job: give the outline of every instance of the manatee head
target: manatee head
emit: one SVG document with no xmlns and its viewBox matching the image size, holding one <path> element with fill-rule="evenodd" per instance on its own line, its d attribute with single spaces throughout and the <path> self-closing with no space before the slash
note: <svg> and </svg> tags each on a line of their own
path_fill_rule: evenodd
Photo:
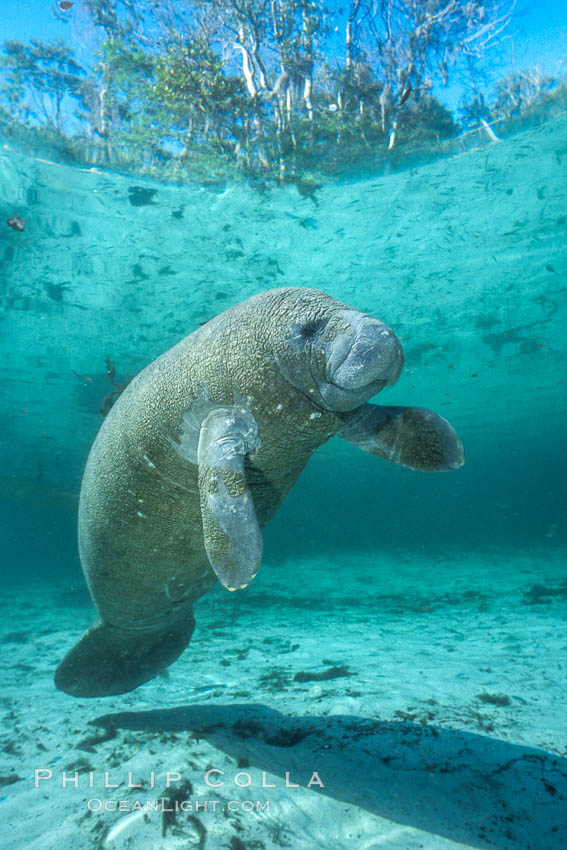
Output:
<svg viewBox="0 0 567 850">
<path fill-rule="evenodd" d="M 285 330 L 283 344 L 276 355 L 283 376 L 316 405 L 328 410 L 346 412 L 359 407 L 387 386 L 394 384 L 400 375 L 404 360 L 401 344 L 392 330 L 380 321 L 366 314 L 353 310 L 326 296 L 314 311 L 314 304 L 304 305 L 303 314 L 291 320 Z"/>
</svg>

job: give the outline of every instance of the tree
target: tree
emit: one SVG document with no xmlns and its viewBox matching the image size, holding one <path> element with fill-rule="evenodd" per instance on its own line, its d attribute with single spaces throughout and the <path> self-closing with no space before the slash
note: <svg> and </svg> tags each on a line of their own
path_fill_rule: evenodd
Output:
<svg viewBox="0 0 567 850">
<path fill-rule="evenodd" d="M 141 101 L 138 95 L 130 108 L 128 101 L 130 95 L 135 95 L 139 84 L 144 83 L 143 76 L 150 66 L 149 56 L 145 56 L 143 44 L 147 46 L 149 39 L 144 36 L 144 20 L 143 13 L 149 11 L 151 4 L 143 0 L 139 3 L 129 0 L 82 0 L 89 11 L 96 35 L 93 47 L 97 60 L 83 95 L 83 103 L 90 126 L 90 131 L 101 140 L 106 159 L 111 160 L 111 136 L 117 129 L 124 129 L 124 120 L 128 114 L 136 114 L 135 103 Z"/>
<path fill-rule="evenodd" d="M 552 77 L 543 75 L 539 67 L 522 71 L 514 71 L 497 81 L 491 98 L 481 91 L 475 91 L 472 99 L 461 105 L 459 111 L 461 115 L 461 123 L 463 127 L 470 128 L 483 124 L 487 127 L 487 122 L 493 122 L 505 121 L 524 114 L 533 107 L 542 102 L 558 85 L 558 81 Z"/>
<path fill-rule="evenodd" d="M 172 133 L 177 132 L 185 146 L 195 142 L 205 144 L 214 139 L 218 145 L 228 138 L 235 145 L 242 135 L 240 128 L 245 121 L 248 103 L 244 86 L 239 78 L 225 75 L 222 62 L 202 35 L 192 39 L 177 38 L 167 48 L 164 54 L 155 59 L 155 78 L 151 89 L 155 112 Z"/>
<path fill-rule="evenodd" d="M 75 148 L 88 161 L 120 162 L 135 169 L 175 162 L 176 171 L 198 177 L 195 168 L 228 174 L 242 173 L 298 182 L 311 172 L 333 172 L 356 162 L 373 162 L 397 145 L 433 142 L 455 132 L 451 116 L 431 94 L 435 81 L 446 82 L 454 71 L 472 62 L 502 38 L 510 19 L 510 10 L 503 10 L 495 0 L 348 0 L 346 9 L 327 8 L 324 0 L 177 0 L 173 3 L 157 3 L 153 0 L 84 0 L 93 24 L 95 58 L 86 76 L 65 44 L 7 42 L 4 52 L 4 104 L 20 124 L 45 125 L 74 136 Z M 514 80 L 500 92 L 499 109 L 516 109 L 531 97 L 527 80 Z"/>
<path fill-rule="evenodd" d="M 552 77 L 544 76 L 539 68 L 510 73 L 496 84 L 495 98 L 490 110 L 490 118 L 509 118 L 515 115 L 520 115 L 537 102 L 548 92 L 552 89 L 556 82 Z"/>
<path fill-rule="evenodd" d="M 296 145 L 293 123 L 294 117 L 299 114 L 313 120 L 313 81 L 318 39 L 323 30 L 324 7 L 319 0 L 198 0 L 200 26 L 211 44 L 216 44 L 226 64 L 228 73 L 237 72 L 241 77 L 251 100 L 252 132 L 248 134 L 248 158 L 253 152 L 261 168 L 269 172 L 273 155 L 278 157 L 280 180 L 286 177 L 286 158 L 284 151 Z M 254 152 L 249 149 L 253 139 Z"/>
<path fill-rule="evenodd" d="M 395 145 L 399 114 L 410 97 L 418 98 L 426 85 L 437 78 L 447 84 L 451 68 L 461 56 L 474 61 L 499 41 L 510 22 L 513 4 L 504 9 L 497 0 L 411 0 L 351 0 L 350 32 L 347 25 L 346 46 L 347 64 L 352 63 L 355 49 L 366 56 L 373 64 L 383 84 L 380 100 L 382 122 L 390 150 Z"/>
<path fill-rule="evenodd" d="M 85 70 L 73 59 L 73 50 L 62 41 L 47 43 L 34 40 L 28 45 L 12 40 L 4 42 L 4 55 L 0 61 L 4 74 L 4 81 L 1 91 L 10 111 L 20 121 L 49 127 L 59 133 L 63 132 L 64 124 L 71 114 L 71 100 L 79 101 L 83 93 Z"/>
</svg>

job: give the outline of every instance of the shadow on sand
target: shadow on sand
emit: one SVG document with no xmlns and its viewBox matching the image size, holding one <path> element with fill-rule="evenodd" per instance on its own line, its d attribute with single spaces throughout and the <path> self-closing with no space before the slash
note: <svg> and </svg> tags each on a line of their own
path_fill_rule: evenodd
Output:
<svg viewBox="0 0 567 850">
<path fill-rule="evenodd" d="M 291 781 L 305 786 L 315 770 L 326 787 L 313 789 L 401 824 L 412 826 L 473 847 L 503 850 L 558 850 L 567 846 L 567 760 L 542 751 L 467 732 L 401 722 L 382 722 L 351 716 L 311 717 L 288 717 L 260 704 L 230 704 L 226 705 L 189 705 L 172 709 L 108 714 L 90 722 L 94 725 L 109 728 L 163 732 L 191 730 L 233 758 L 247 758 L 250 765 L 282 777 L 289 771 Z"/>
</svg>

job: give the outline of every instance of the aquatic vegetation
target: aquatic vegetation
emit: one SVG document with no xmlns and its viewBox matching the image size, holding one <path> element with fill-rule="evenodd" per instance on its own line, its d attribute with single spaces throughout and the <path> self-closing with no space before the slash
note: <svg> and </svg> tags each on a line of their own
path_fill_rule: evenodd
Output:
<svg viewBox="0 0 567 850">
<path fill-rule="evenodd" d="M 275 667 L 270 671 L 263 674 L 259 679 L 259 685 L 273 692 L 285 690 L 291 682 L 291 676 L 288 670 Z"/>
<path fill-rule="evenodd" d="M 347 677 L 357 675 L 349 670 L 347 666 L 341 665 L 331 667 L 321 672 L 311 671 L 313 672 L 299 671 L 294 676 L 294 681 L 300 682 L 317 681 L 325 681 L 331 679 Z"/>
<path fill-rule="evenodd" d="M 534 584 L 524 593 L 523 602 L 528 605 L 551 604 L 552 599 L 563 599 L 567 600 L 567 580 L 556 586 L 548 586 L 540 584 Z"/>
<path fill-rule="evenodd" d="M 485 692 L 479 694 L 478 698 L 481 702 L 501 707 L 509 706 L 511 703 L 510 697 L 504 694 L 493 694 Z"/>
</svg>

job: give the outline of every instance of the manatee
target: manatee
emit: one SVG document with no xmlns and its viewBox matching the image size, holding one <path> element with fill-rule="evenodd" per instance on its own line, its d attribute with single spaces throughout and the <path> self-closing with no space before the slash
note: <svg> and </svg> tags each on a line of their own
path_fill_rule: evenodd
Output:
<svg viewBox="0 0 567 850">
<path fill-rule="evenodd" d="M 262 557 L 262 531 L 282 503 L 314 451 L 335 435 L 380 458 L 417 470 L 450 470 L 463 466 L 463 447 L 451 425 L 433 412 L 419 407 L 385 407 L 367 403 L 380 391 L 396 382 L 403 368 L 403 350 L 394 332 L 385 324 L 338 301 L 320 290 L 305 288 L 285 288 L 266 291 L 219 314 L 155 360 L 130 382 L 104 420 L 88 457 L 81 488 L 78 523 L 80 559 L 99 618 L 62 660 L 55 674 L 56 687 L 76 697 L 101 697 L 129 692 L 154 677 L 177 659 L 189 643 L 194 627 L 193 604 L 219 580 L 229 591 L 241 590 L 256 576 Z"/>
</svg>

